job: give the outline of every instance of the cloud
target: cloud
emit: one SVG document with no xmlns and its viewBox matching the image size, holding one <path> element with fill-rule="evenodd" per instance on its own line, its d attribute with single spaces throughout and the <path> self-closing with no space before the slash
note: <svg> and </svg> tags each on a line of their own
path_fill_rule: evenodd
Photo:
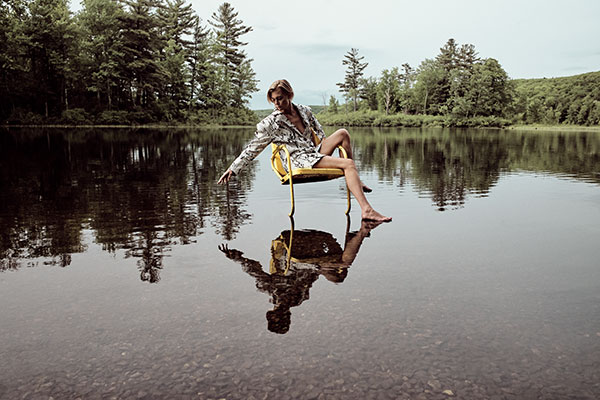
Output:
<svg viewBox="0 0 600 400">
<path fill-rule="evenodd" d="M 280 44 L 282 48 L 285 48 L 287 52 L 289 52 L 304 56 L 318 57 L 323 58 L 338 58 L 341 60 L 346 52 L 350 50 L 350 46 L 324 43 L 307 43 L 305 44 Z"/>
</svg>

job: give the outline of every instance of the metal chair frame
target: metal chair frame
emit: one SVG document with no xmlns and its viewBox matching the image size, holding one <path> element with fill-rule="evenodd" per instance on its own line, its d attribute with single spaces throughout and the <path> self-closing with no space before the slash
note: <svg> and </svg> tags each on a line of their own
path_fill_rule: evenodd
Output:
<svg viewBox="0 0 600 400">
<path fill-rule="evenodd" d="M 271 144 L 272 149 L 271 166 L 280 180 L 282 185 L 288 184 L 290 188 L 291 209 L 289 215 L 291 218 L 295 211 L 294 184 L 323 181 L 340 178 L 344 176 L 343 170 L 338 168 L 302 168 L 292 169 L 290 154 L 285 144 L 275 145 L 277 144 Z M 346 215 L 348 215 L 351 207 L 350 192 L 346 184 L 347 194 L 347 206 Z M 287 163 L 287 172 L 281 160 L 280 151 L 285 151 Z M 348 158 L 346 151 L 341 146 L 337 146 L 341 157 Z M 313 141 L 317 144 L 320 142 L 313 129 L 312 131 Z"/>
</svg>

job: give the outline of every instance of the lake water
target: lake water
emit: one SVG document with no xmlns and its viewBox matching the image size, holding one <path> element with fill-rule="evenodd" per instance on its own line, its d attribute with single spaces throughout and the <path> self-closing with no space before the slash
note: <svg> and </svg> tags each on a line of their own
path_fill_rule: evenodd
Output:
<svg viewBox="0 0 600 400">
<path fill-rule="evenodd" d="M 375 190 L 367 196 L 375 208 L 394 220 L 376 227 L 362 224 L 355 200 L 348 220 L 344 214 L 346 205 L 344 180 L 296 185 L 296 216 L 289 220 L 289 192 L 271 171 L 267 150 L 228 187 L 214 183 L 252 135 L 252 129 L 180 130 L 5 130 L 0 133 L 0 399 L 41 398 L 360 399 L 600 399 L 600 133 L 475 130 L 398 130 L 352 129 L 355 155 L 363 180 Z"/>
</svg>

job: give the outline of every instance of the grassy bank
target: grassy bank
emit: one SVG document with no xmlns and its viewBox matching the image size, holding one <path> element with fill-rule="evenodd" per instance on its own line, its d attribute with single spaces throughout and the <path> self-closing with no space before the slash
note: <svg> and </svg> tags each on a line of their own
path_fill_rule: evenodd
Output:
<svg viewBox="0 0 600 400">
<path fill-rule="evenodd" d="M 418 128 L 439 127 L 501 128 L 510 130 L 527 131 L 547 131 L 600 132 L 600 125 L 587 126 L 583 125 L 561 124 L 515 124 L 509 119 L 493 117 L 460 118 L 448 116 L 414 115 L 400 114 L 388 115 L 375 111 L 361 111 L 345 113 L 329 113 L 321 110 L 316 116 L 320 123 L 325 126 L 352 127 L 414 127 Z M 231 119 L 228 124 L 218 120 L 213 122 L 199 121 L 166 122 L 142 123 L 127 119 L 101 123 L 88 120 L 68 121 L 55 121 L 47 123 L 43 120 L 27 121 L 22 121 L 0 125 L 1 127 L 52 128 L 137 128 L 164 129 L 212 129 L 224 127 L 230 128 L 243 127 L 254 127 L 259 120 L 272 112 L 272 110 L 254 110 L 255 115 L 237 119 Z M 311 107 L 316 114 L 320 107 Z"/>
<path fill-rule="evenodd" d="M 103 111 L 97 114 L 91 113 L 81 108 L 75 108 L 64 111 L 60 116 L 45 117 L 35 113 L 16 109 L 5 122 L 5 125 L 14 126 L 40 126 L 51 127 L 94 126 L 129 127 L 133 126 L 142 127 L 159 127 L 182 126 L 200 127 L 205 126 L 233 126 L 237 125 L 248 126 L 254 125 L 260 120 L 254 112 L 247 108 L 236 108 L 230 107 L 225 109 L 209 111 L 205 110 L 191 111 L 186 115 L 176 118 L 169 116 L 158 117 L 147 111 L 139 110 L 135 111 L 119 110 Z"/>
<path fill-rule="evenodd" d="M 527 131 L 573 131 L 600 132 L 600 125 L 594 125 L 588 126 L 584 125 L 562 124 L 515 124 L 510 119 L 497 117 L 480 117 L 464 118 L 449 116 L 415 115 L 399 114 L 389 115 L 376 111 L 361 111 L 345 113 L 330 113 L 323 111 L 316 116 L 322 125 L 333 126 L 391 127 L 462 127 L 485 128 L 498 128 Z"/>
<path fill-rule="evenodd" d="M 480 117 L 464 118 L 449 116 L 415 115 L 401 114 L 385 115 L 385 113 L 374 111 L 356 111 L 358 112 L 340 113 L 321 112 L 316 116 L 322 125 L 339 126 L 356 126 L 379 127 L 493 127 L 502 128 L 511 125 L 511 120 L 497 117 Z"/>
</svg>

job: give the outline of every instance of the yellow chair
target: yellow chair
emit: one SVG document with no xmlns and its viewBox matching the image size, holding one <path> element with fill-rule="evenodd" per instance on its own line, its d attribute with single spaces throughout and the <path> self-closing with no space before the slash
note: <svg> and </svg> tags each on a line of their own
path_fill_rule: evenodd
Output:
<svg viewBox="0 0 600 400">
<path fill-rule="evenodd" d="M 339 178 L 344 176 L 343 170 L 338 168 L 302 168 L 292 169 L 290 155 L 288 150 L 285 144 L 278 145 L 271 144 L 272 149 L 271 164 L 272 168 L 281 181 L 282 185 L 290 185 L 291 209 L 289 216 L 293 216 L 295 209 L 295 205 L 293 185 L 296 184 L 323 181 Z M 347 186 L 347 206 L 346 215 L 348 215 L 351 207 L 350 192 Z M 283 165 L 280 154 L 281 150 L 285 152 L 287 161 L 287 172 Z M 313 141 L 316 146 L 321 141 L 311 127 Z M 345 149 L 338 145 L 340 157 L 348 158 Z"/>
</svg>

